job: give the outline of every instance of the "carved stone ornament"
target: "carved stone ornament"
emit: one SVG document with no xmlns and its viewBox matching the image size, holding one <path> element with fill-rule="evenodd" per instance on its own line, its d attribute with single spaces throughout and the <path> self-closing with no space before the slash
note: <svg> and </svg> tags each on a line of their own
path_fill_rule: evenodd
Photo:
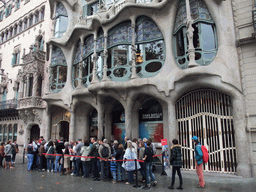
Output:
<svg viewBox="0 0 256 192">
<path fill-rule="evenodd" d="M 19 111 L 18 112 L 19 116 L 22 121 L 23 119 L 24 124 L 27 124 L 27 116 L 23 113 L 25 112 Z"/>
<path fill-rule="evenodd" d="M 33 113 L 35 116 L 35 118 L 38 122 L 40 125 L 42 122 L 42 121 L 39 114 L 38 114 L 37 110 L 33 109 Z"/>
</svg>

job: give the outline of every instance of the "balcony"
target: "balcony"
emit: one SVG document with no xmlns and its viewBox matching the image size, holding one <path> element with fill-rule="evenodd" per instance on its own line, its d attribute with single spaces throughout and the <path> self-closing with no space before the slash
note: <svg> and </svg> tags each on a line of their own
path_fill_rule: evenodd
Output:
<svg viewBox="0 0 256 192">
<path fill-rule="evenodd" d="M 36 108 L 44 108 L 42 97 L 29 97 L 27 98 L 22 98 L 18 100 L 18 105 L 17 109 L 21 110 L 20 109 Z"/>
<path fill-rule="evenodd" d="M 2 110 L 11 109 L 16 109 L 17 107 L 17 100 L 15 99 L 11 99 L 13 100 L 8 100 L 0 102 L 1 111 Z"/>
</svg>

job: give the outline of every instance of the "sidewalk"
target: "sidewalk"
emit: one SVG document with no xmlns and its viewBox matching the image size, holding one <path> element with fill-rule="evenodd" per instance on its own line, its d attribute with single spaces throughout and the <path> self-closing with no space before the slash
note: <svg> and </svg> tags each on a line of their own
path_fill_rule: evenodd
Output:
<svg viewBox="0 0 256 192">
<path fill-rule="evenodd" d="M 140 188 L 134 188 L 133 185 L 125 185 L 124 181 L 113 185 L 110 181 L 106 182 L 100 181 L 96 182 L 91 178 L 76 177 L 68 175 L 62 176 L 58 173 L 39 172 L 37 171 L 27 172 L 27 159 L 26 164 L 22 164 L 22 159 L 20 156 L 16 162 L 14 170 L 4 169 L 0 168 L 0 192 L 15 192 L 19 191 L 23 192 L 53 192 L 57 191 L 64 192 L 83 192 L 87 191 L 104 192 L 116 192 L 145 191 Z M 198 183 L 198 179 L 195 171 L 182 171 L 183 180 L 184 186 L 183 184 L 184 191 L 189 192 L 238 192 L 252 192 L 256 191 L 256 178 L 245 179 L 235 175 L 214 173 L 204 173 L 204 177 L 206 185 L 202 190 L 195 187 Z M 149 191 L 163 192 L 174 191 L 182 191 L 175 189 L 173 190 L 167 189 L 171 182 L 171 169 L 167 169 L 168 176 L 160 176 L 161 172 L 161 167 L 156 167 L 158 168 L 155 174 L 158 184 L 156 187 L 152 187 Z M 175 187 L 178 187 L 179 183 L 178 177 L 176 175 Z M 144 186 L 143 182 L 138 185 Z"/>
</svg>

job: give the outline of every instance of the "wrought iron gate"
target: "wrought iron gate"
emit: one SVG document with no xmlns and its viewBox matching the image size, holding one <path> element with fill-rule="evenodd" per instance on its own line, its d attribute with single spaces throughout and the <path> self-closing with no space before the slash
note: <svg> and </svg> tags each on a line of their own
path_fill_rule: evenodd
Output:
<svg viewBox="0 0 256 192">
<path fill-rule="evenodd" d="M 182 145 L 183 165 L 183 169 L 195 169 L 194 152 L 191 137 L 194 135 L 198 136 L 201 144 L 207 146 L 209 153 L 209 162 L 204 165 L 204 170 L 212 172 L 218 172 L 235 173 L 237 164 L 236 159 L 235 134 L 233 123 L 232 105 L 230 96 L 224 94 L 214 89 L 199 89 L 188 93 L 179 98 L 176 103 L 176 116 L 178 124 L 178 132 L 180 144 Z"/>
</svg>

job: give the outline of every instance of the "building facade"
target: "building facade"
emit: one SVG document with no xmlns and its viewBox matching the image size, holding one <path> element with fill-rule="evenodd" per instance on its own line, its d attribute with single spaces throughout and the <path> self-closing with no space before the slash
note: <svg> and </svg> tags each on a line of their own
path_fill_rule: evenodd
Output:
<svg viewBox="0 0 256 192">
<path fill-rule="evenodd" d="M 22 125 L 25 133 L 17 137 L 25 143 L 42 134 L 46 139 L 63 137 L 67 140 L 92 137 L 118 139 L 121 143 L 125 135 L 131 138 L 151 138 L 158 144 L 164 137 L 170 141 L 177 137 L 182 145 L 183 168 L 189 170 L 195 169 L 191 137 L 196 134 L 202 143 L 208 147 L 210 160 L 204 167 L 205 171 L 231 173 L 246 177 L 255 176 L 254 170 L 255 162 L 254 151 L 255 137 L 253 123 L 253 88 L 248 88 L 247 82 L 253 87 L 253 60 L 247 52 L 253 52 L 254 34 L 252 13 L 254 2 L 248 0 L 245 4 L 237 0 L 172 0 L 127 0 L 123 1 L 67 0 L 51 0 L 44 5 L 45 14 L 41 32 L 35 34 L 36 37 L 28 53 L 23 53 L 23 63 L 12 68 L 7 64 L 11 69 L 17 70 L 10 79 L 15 79 L 17 90 L 18 106 L 14 109 L 18 112 L 17 119 L 18 133 Z M 2 59 L 5 55 L 3 47 L 9 45 L 6 41 L 8 27 L 1 30 L 3 40 L 1 46 Z M 250 57 L 250 66 L 246 74 L 244 58 Z M 13 57 L 18 58 L 18 52 L 14 50 Z M 4 81 L 10 86 L 8 79 Z M 2 98 L 6 97 L 3 91 Z M 250 96 L 248 89 L 252 91 Z M 250 11 L 251 16 L 247 16 Z"/>
</svg>

